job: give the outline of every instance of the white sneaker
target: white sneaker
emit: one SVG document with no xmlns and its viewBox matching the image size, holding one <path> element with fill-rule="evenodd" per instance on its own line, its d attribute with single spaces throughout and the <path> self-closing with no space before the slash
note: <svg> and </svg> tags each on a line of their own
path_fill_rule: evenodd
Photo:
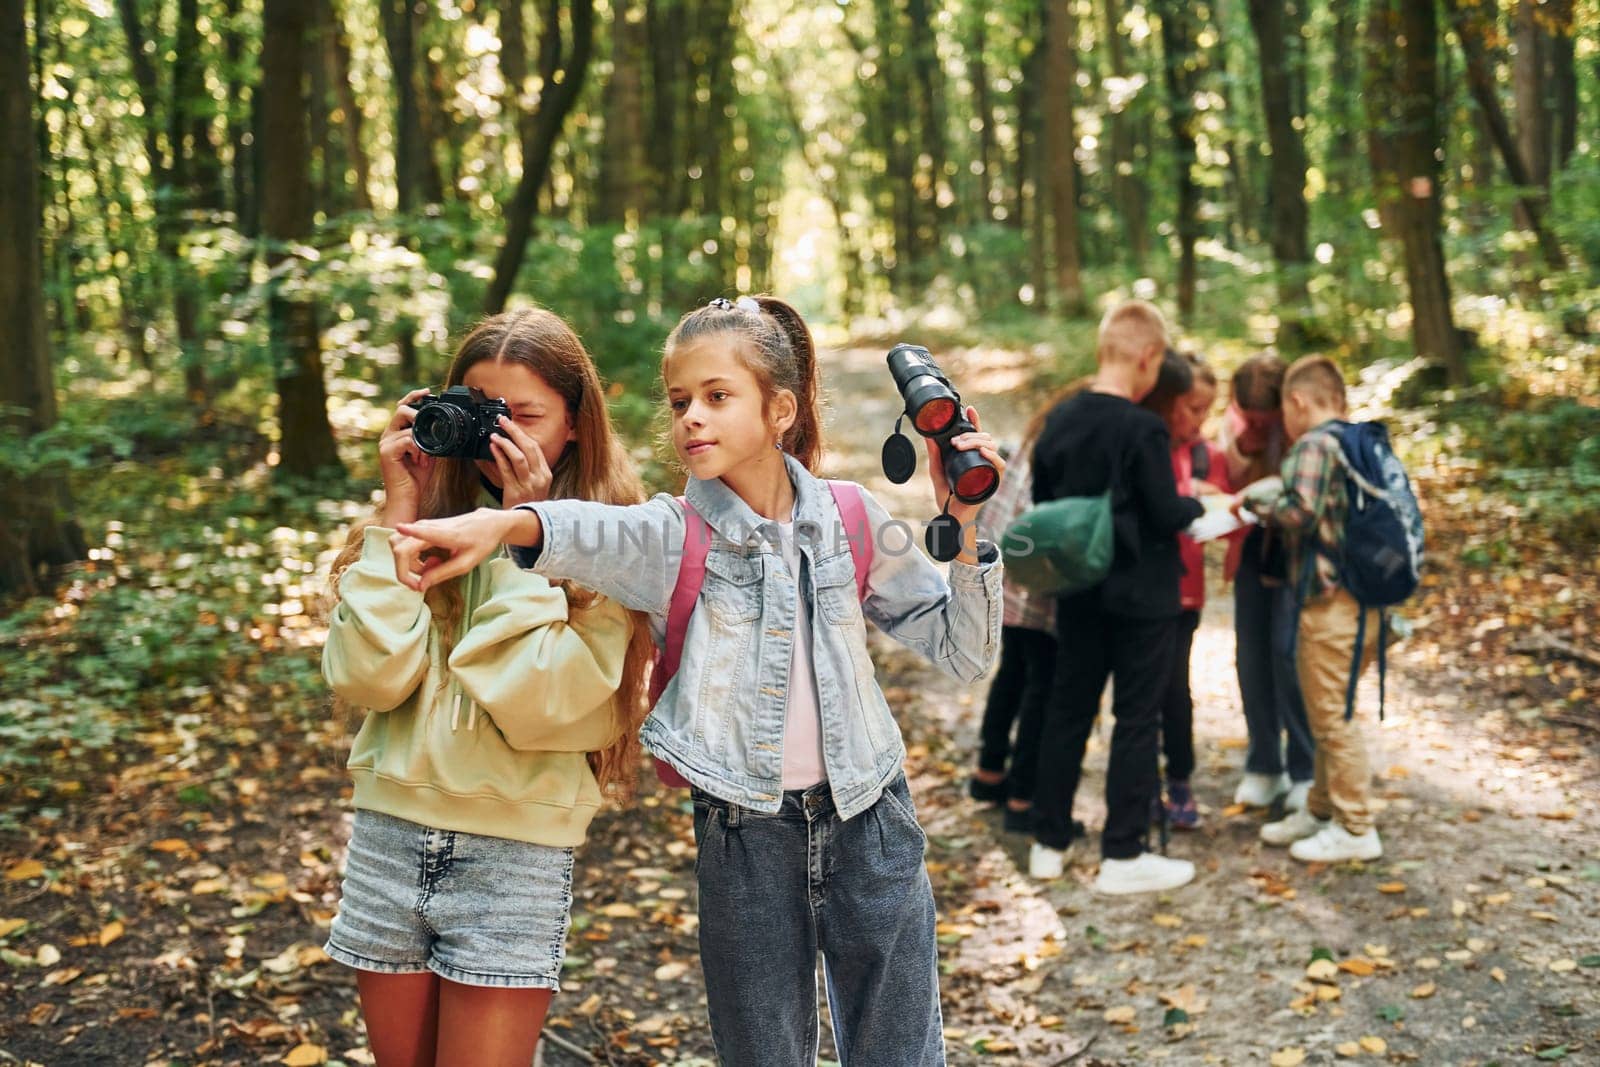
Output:
<svg viewBox="0 0 1600 1067">
<path fill-rule="evenodd" d="M 1371 829 L 1360 835 L 1352 834 L 1336 822 L 1331 822 L 1313 835 L 1297 841 L 1289 848 L 1292 858 L 1306 862 L 1334 863 L 1355 860 L 1376 860 L 1383 855 L 1382 843 L 1375 829 Z"/>
<path fill-rule="evenodd" d="M 1310 788 L 1312 784 L 1311 780 L 1295 781 L 1285 796 L 1284 805 L 1286 812 L 1297 812 L 1305 809 Z"/>
<path fill-rule="evenodd" d="M 1315 835 L 1329 825 L 1328 821 L 1316 818 L 1302 808 L 1291 812 L 1284 819 L 1263 825 L 1259 834 L 1261 840 L 1268 845 L 1282 847 Z"/>
<path fill-rule="evenodd" d="M 1254 807 L 1263 808 L 1270 807 L 1277 798 L 1289 792 L 1291 785 L 1286 774 L 1273 775 L 1245 773 L 1234 795 L 1234 803 Z"/>
<path fill-rule="evenodd" d="M 1186 860 L 1167 858 L 1148 851 L 1132 859 L 1103 859 L 1093 886 L 1094 890 L 1103 894 L 1118 895 L 1165 891 L 1182 886 L 1193 880 L 1195 873 L 1194 864 Z"/>
<path fill-rule="evenodd" d="M 1029 855 L 1029 877 L 1040 880 L 1054 880 L 1062 876 L 1070 849 L 1053 849 L 1035 841 L 1031 847 Z"/>
</svg>

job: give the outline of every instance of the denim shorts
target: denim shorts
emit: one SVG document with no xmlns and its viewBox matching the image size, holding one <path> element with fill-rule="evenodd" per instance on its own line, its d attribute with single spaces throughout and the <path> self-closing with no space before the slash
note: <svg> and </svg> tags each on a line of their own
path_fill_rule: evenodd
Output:
<svg viewBox="0 0 1600 1067">
<path fill-rule="evenodd" d="M 472 986 L 558 990 L 572 901 L 573 850 L 454 831 L 437 830 L 378 812 L 356 811 L 340 905 L 324 950 L 336 961 L 361 970 L 391 974 L 432 972 L 445 979 Z"/>
</svg>

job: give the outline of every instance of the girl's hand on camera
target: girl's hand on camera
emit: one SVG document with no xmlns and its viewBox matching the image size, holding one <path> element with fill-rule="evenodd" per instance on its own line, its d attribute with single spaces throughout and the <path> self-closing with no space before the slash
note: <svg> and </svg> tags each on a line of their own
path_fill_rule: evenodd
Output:
<svg viewBox="0 0 1600 1067">
<path fill-rule="evenodd" d="M 931 438 L 924 438 L 930 475 L 937 503 L 943 507 L 948 499 L 948 511 L 963 527 L 963 547 L 958 559 L 970 563 L 976 563 L 976 538 L 975 520 L 983 504 L 966 504 L 952 496 L 938 447 Z M 951 439 L 950 445 L 959 451 L 976 450 L 995 467 L 998 474 L 1002 477 L 1007 466 L 991 434 L 982 431 L 976 409 L 969 406 L 966 410 L 966 418 L 972 423 L 974 430 Z"/>
<path fill-rule="evenodd" d="M 379 447 L 380 466 L 386 499 L 378 523 L 388 527 L 415 520 L 419 512 L 421 499 L 432 476 L 437 459 L 424 452 L 416 443 L 412 429 L 417 413 L 414 403 L 430 391 L 422 387 L 406 394 L 380 438 Z"/>
<path fill-rule="evenodd" d="M 538 443 L 510 418 L 503 416 L 499 419 L 499 433 L 490 436 L 490 443 L 503 494 L 502 504 L 507 510 L 523 503 L 540 502 L 547 500 L 553 478 L 553 474 Z"/>
</svg>

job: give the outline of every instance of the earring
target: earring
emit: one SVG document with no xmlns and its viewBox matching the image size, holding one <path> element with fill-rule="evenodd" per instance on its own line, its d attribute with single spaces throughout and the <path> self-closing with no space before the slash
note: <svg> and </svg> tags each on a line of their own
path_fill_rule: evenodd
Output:
<svg viewBox="0 0 1600 1067">
<path fill-rule="evenodd" d="M 775 449 L 781 452 L 783 451 L 783 445 L 781 437 L 780 439 L 776 440 L 774 444 Z"/>
</svg>

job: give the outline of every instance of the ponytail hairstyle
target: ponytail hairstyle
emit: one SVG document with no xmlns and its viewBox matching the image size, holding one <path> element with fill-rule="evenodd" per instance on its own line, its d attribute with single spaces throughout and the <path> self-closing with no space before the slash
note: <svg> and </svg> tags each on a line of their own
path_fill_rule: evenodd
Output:
<svg viewBox="0 0 1600 1067">
<path fill-rule="evenodd" d="M 483 360 L 525 366 L 562 397 L 567 418 L 575 434 L 553 466 L 549 499 L 569 498 L 615 505 L 640 504 L 646 497 L 634 465 L 610 421 L 603 385 L 592 359 L 571 327 L 555 313 L 539 308 L 526 308 L 485 318 L 465 337 L 452 361 L 444 383 L 446 388 L 460 385 L 469 369 Z M 630 635 L 620 684 L 614 699 L 613 741 L 587 758 L 602 791 L 623 799 L 632 795 L 640 755 L 637 731 L 648 710 L 645 698 L 646 678 L 654 650 L 646 616 L 630 610 Z M 484 491 L 477 466 L 468 460 L 438 460 L 419 508 L 419 518 L 443 518 L 468 512 L 482 502 Z M 427 600 L 441 643 L 441 659 L 446 661 L 463 625 L 465 606 L 461 579 L 453 579 L 428 590 Z M 376 515 L 356 525 L 332 566 L 331 586 L 336 596 L 341 575 L 360 557 L 365 529 L 376 521 Z M 571 616 L 595 607 L 601 596 L 590 590 L 568 583 L 563 586 Z"/>
<path fill-rule="evenodd" d="M 823 456 L 819 382 L 814 341 L 798 311 L 782 300 L 766 295 L 740 298 L 736 303 L 721 297 L 684 315 L 665 342 L 662 368 L 679 346 L 720 335 L 733 335 L 740 360 L 755 376 L 764 394 L 764 408 L 780 390 L 788 390 L 796 398 L 797 419 L 780 441 L 782 448 L 810 471 L 815 472 Z"/>
<path fill-rule="evenodd" d="M 1282 389 L 1287 367 L 1283 360 L 1271 353 L 1261 353 L 1247 360 L 1237 368 L 1230 382 L 1231 401 L 1243 412 L 1278 411 L 1281 403 Z"/>
</svg>

